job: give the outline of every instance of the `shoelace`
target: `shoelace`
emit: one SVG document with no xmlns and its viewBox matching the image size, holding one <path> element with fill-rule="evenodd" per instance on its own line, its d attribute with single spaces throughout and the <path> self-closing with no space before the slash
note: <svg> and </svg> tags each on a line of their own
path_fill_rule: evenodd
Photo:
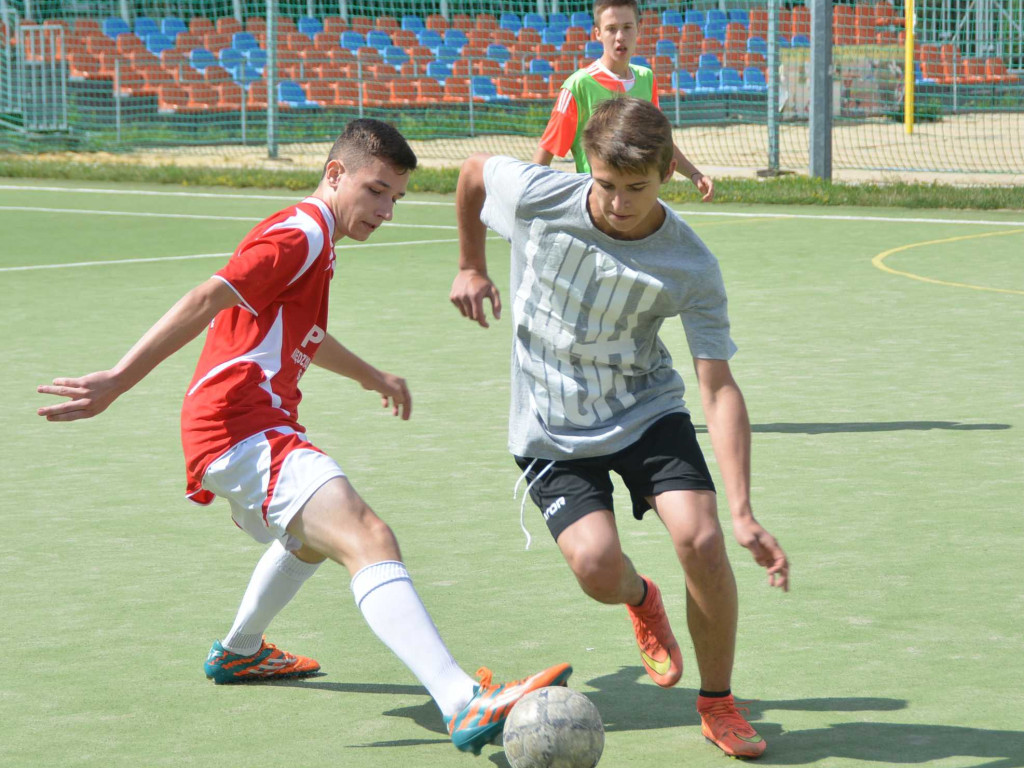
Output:
<svg viewBox="0 0 1024 768">
<path fill-rule="evenodd" d="M 726 699 L 718 702 L 700 711 L 701 715 L 709 715 L 738 733 L 751 733 L 755 731 L 743 715 L 749 715 L 749 708 L 742 706 L 737 706 L 735 701 Z M 745 704 L 750 702 L 739 702 Z"/>
<path fill-rule="evenodd" d="M 535 478 L 529 482 L 525 490 L 520 511 L 520 524 L 526 538 L 525 550 L 529 550 L 532 538 L 525 524 L 525 506 L 530 490 L 536 482 L 554 466 L 555 461 L 551 460 L 549 464 L 537 474 Z M 527 467 L 521 474 L 514 487 L 513 500 L 517 497 L 519 487 L 523 480 L 534 466 L 539 459 L 533 459 Z"/>
<path fill-rule="evenodd" d="M 491 686 L 493 674 L 489 668 L 483 667 L 480 667 L 476 673 L 480 681 L 480 689 L 483 690 Z"/>
<path fill-rule="evenodd" d="M 647 615 L 643 613 L 636 607 L 632 607 L 629 613 L 634 629 L 634 633 L 637 637 L 643 650 L 648 653 L 661 647 L 661 645 L 652 626 L 646 621 Z"/>
</svg>

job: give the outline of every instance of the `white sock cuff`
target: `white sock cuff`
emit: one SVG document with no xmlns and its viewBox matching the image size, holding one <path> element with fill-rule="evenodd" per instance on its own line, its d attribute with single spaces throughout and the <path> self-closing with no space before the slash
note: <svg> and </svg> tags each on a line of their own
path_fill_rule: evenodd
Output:
<svg viewBox="0 0 1024 768">
<path fill-rule="evenodd" d="M 271 545 L 274 552 L 276 569 L 285 575 L 299 581 L 304 581 L 313 575 L 321 563 L 308 563 L 295 556 L 291 551 L 287 550 L 278 539 Z"/>
<path fill-rule="evenodd" d="M 363 567 L 353 576 L 350 584 L 357 606 L 361 606 L 362 601 L 372 592 L 383 585 L 396 581 L 404 580 L 411 582 L 411 578 L 404 564 L 399 561 L 383 561 Z"/>
</svg>

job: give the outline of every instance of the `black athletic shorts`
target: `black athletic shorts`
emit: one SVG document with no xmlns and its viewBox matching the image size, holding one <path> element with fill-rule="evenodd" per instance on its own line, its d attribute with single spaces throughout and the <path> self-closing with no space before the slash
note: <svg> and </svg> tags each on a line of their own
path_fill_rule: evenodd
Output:
<svg viewBox="0 0 1024 768">
<path fill-rule="evenodd" d="M 683 413 L 673 413 L 661 418 L 645 431 L 639 440 L 619 452 L 607 456 L 554 461 L 515 456 L 516 463 L 526 474 L 526 482 L 531 483 L 530 496 L 542 512 L 550 532 L 555 539 L 571 524 L 588 514 L 602 509 L 613 510 L 613 486 L 609 472 L 614 471 L 621 476 L 631 496 L 634 518 L 641 519 L 650 506 L 645 498 L 674 490 L 716 490 L 689 416 Z M 540 480 L 532 482 L 543 472 Z"/>
</svg>

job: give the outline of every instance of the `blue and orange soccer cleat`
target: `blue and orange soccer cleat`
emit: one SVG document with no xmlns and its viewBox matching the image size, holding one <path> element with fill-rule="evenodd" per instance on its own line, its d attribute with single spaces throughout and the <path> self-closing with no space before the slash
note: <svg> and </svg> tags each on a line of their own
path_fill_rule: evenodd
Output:
<svg viewBox="0 0 1024 768">
<path fill-rule="evenodd" d="M 562 663 L 515 682 L 492 684 L 492 671 L 484 667 L 476 671 L 481 683 L 475 687 L 475 695 L 458 714 L 445 720 L 449 733 L 456 748 L 463 751 L 479 754 L 485 744 L 496 742 L 502 732 L 505 721 L 515 704 L 524 696 L 532 691 L 549 686 L 565 686 L 573 668 L 567 663 Z"/>
<path fill-rule="evenodd" d="M 647 583 L 647 595 L 643 603 L 636 607 L 627 605 L 629 616 L 632 622 L 643 665 L 651 678 L 661 687 L 670 687 L 676 684 L 681 677 L 683 668 L 681 652 L 665 612 L 660 591 L 653 581 L 646 577 L 640 576 Z"/>
<path fill-rule="evenodd" d="M 309 676 L 319 671 L 321 665 L 313 659 L 284 652 L 268 642 L 264 638 L 260 649 L 252 656 L 244 656 L 230 652 L 222 646 L 219 640 L 214 642 L 204 666 L 206 677 L 213 680 L 215 684 L 229 684 L 268 681 Z"/>
<path fill-rule="evenodd" d="M 745 707 L 737 707 L 733 695 L 723 697 L 712 697 L 698 696 L 697 709 L 701 718 L 702 732 L 706 739 L 720 748 L 727 755 L 731 757 L 752 759 L 761 756 L 766 750 L 766 743 L 745 718 L 742 713 L 750 713 Z"/>
</svg>

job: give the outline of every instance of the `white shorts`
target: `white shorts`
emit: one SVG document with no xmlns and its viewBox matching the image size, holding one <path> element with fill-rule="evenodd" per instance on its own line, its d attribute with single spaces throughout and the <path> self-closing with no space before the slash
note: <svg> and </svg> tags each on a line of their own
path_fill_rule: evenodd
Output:
<svg viewBox="0 0 1024 768">
<path fill-rule="evenodd" d="M 203 477 L 202 488 L 229 500 L 233 522 L 258 542 L 269 543 L 278 538 L 289 551 L 301 548 L 301 542 L 287 533 L 287 526 L 313 494 L 328 481 L 346 475 L 338 464 L 309 441 L 305 435 L 286 428 L 276 428 L 255 435 L 235 445 L 209 465 Z"/>
</svg>

